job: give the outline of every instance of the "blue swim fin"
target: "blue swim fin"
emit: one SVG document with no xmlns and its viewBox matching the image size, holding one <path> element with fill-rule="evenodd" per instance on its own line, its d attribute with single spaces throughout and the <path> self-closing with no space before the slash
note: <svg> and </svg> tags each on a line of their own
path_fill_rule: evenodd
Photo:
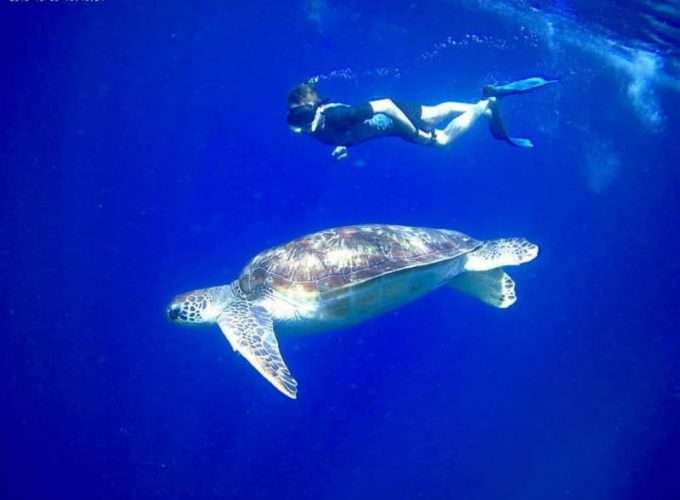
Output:
<svg viewBox="0 0 680 500">
<path fill-rule="evenodd" d="M 513 146 L 525 148 L 533 148 L 534 146 L 532 141 L 527 138 L 512 137 L 507 133 L 500 114 L 499 104 L 497 100 L 492 100 L 489 104 L 489 109 L 491 110 L 490 125 L 490 131 L 495 138 L 506 142 Z"/>
<path fill-rule="evenodd" d="M 553 84 L 558 82 L 558 80 L 546 80 L 540 77 L 533 77 L 521 80 L 520 80 L 503 85 L 485 85 L 482 92 L 484 98 L 493 97 L 502 98 L 510 95 L 514 95 L 527 92 L 538 89 L 545 86 Z"/>
</svg>

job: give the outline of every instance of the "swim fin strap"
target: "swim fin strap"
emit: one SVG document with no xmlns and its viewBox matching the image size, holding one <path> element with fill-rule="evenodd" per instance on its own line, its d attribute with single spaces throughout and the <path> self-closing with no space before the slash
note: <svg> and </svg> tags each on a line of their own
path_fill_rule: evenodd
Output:
<svg viewBox="0 0 680 500">
<path fill-rule="evenodd" d="M 545 86 L 553 84 L 558 82 L 558 80 L 546 80 L 540 77 L 533 77 L 521 80 L 520 80 L 503 85 L 485 85 L 482 92 L 484 98 L 493 97 L 502 98 L 510 95 L 514 95 L 527 92 L 538 89 Z"/>
</svg>

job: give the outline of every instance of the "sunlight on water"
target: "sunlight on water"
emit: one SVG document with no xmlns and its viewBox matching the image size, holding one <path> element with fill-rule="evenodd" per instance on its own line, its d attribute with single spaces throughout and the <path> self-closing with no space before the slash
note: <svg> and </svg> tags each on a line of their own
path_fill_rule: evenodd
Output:
<svg viewBox="0 0 680 500">
<path fill-rule="evenodd" d="M 652 130 L 659 130 L 663 125 L 665 116 L 656 93 L 660 88 L 680 92 L 680 82 L 670 74 L 665 66 L 666 61 L 660 56 L 648 50 L 632 47 L 633 41 L 617 39 L 615 34 L 609 33 L 596 26 L 590 26 L 562 13 L 539 10 L 522 1 L 491 2 L 484 0 L 476 0 L 474 4 L 483 9 L 511 19 L 543 37 L 548 48 L 552 51 L 557 51 L 562 44 L 577 48 L 595 57 L 602 58 L 609 64 L 620 71 L 620 75 L 625 81 L 628 103 L 636 113 L 642 123 Z"/>
<path fill-rule="evenodd" d="M 662 124 L 664 117 L 654 87 L 659 81 L 660 60 L 658 56 L 644 51 L 634 51 L 630 59 L 613 54 L 609 56 L 611 64 L 623 70 L 630 79 L 627 88 L 627 94 L 630 99 L 630 103 L 634 108 L 641 121 L 651 128 L 657 128 Z"/>
</svg>

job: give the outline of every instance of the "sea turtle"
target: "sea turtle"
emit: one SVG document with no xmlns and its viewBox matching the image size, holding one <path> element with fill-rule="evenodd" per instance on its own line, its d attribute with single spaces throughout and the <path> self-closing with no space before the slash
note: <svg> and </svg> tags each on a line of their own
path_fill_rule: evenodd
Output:
<svg viewBox="0 0 680 500">
<path fill-rule="evenodd" d="M 506 308 L 515 303 L 514 281 L 500 268 L 529 262 L 537 256 L 538 247 L 522 238 L 501 239 L 483 242 L 453 230 L 386 225 L 359 225 L 322 230 L 260 253 L 247 264 L 238 279 L 229 284 L 196 290 L 177 296 L 168 308 L 168 318 L 179 323 L 217 323 L 234 350 L 239 352 L 270 382 L 287 397 L 296 398 L 297 384 L 281 356 L 273 325 L 282 323 L 297 331 L 327 330 L 344 327 L 367 319 L 411 301 L 443 285 L 449 285 L 495 307 Z"/>
</svg>

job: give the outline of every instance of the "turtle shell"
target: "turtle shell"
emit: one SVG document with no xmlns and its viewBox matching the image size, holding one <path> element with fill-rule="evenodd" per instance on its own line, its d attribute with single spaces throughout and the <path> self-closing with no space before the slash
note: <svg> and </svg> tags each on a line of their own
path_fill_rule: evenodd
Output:
<svg viewBox="0 0 680 500">
<path fill-rule="evenodd" d="M 428 265 L 460 256 L 479 247 L 482 243 L 458 231 L 389 225 L 362 225 L 334 228 L 308 235 L 260 253 L 244 268 L 239 278 L 240 289 L 248 296 L 255 296 L 270 288 L 284 294 L 292 289 L 320 294 L 349 286 L 353 286 L 386 274 L 409 268 Z"/>
</svg>

